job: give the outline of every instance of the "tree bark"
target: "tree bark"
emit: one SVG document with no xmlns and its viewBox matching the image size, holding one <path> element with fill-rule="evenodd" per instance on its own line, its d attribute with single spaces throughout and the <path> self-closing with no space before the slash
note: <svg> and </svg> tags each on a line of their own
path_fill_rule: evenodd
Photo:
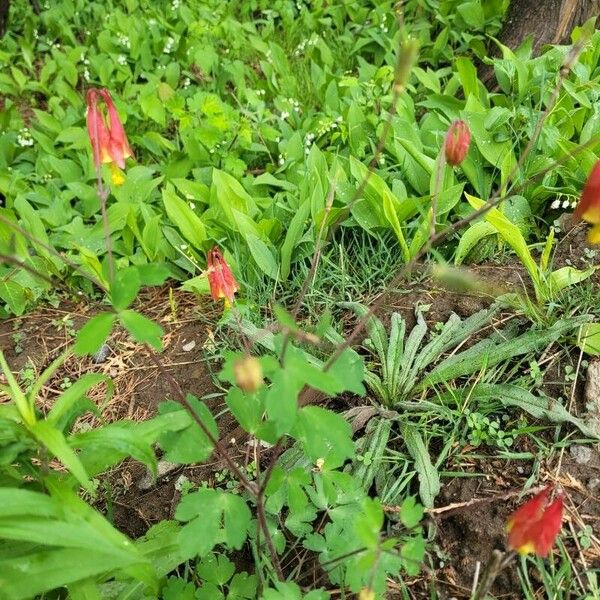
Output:
<svg viewBox="0 0 600 600">
<path fill-rule="evenodd" d="M 498 37 L 503 44 L 513 49 L 517 47 L 529 36 L 533 36 L 533 53 L 537 55 L 544 44 L 556 44 L 568 42 L 573 28 L 584 23 L 589 18 L 600 15 L 600 0 L 511 0 L 503 27 Z"/>
</svg>

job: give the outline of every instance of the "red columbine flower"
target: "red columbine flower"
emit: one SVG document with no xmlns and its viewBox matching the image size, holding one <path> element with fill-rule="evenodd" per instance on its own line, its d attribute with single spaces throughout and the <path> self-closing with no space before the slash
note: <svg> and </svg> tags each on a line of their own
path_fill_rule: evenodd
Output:
<svg viewBox="0 0 600 600">
<path fill-rule="evenodd" d="M 87 91 L 87 124 L 88 132 L 92 146 L 96 168 L 100 169 L 102 163 L 110 163 L 113 182 L 118 185 L 122 184 L 124 180 L 118 168 L 125 169 L 125 159 L 133 156 L 126 134 L 111 97 L 107 89 L 97 89 L 93 88 Z M 104 115 L 99 107 L 99 99 L 104 102 L 108 116 Z"/>
<path fill-rule="evenodd" d="M 563 509 L 563 493 L 558 494 L 554 501 L 549 504 L 549 495 L 553 486 L 548 486 L 524 504 L 513 513 L 507 521 L 508 541 L 509 546 L 521 554 L 533 553 L 541 557 L 546 557 L 552 547 L 561 528 Z"/>
<path fill-rule="evenodd" d="M 593 244 L 600 244 L 600 159 L 594 165 L 582 192 L 581 197 L 574 213 L 574 217 L 578 220 L 582 219 L 593 225 L 588 234 L 588 241 Z"/>
<path fill-rule="evenodd" d="M 446 162 L 452 166 L 458 166 L 465 158 L 469 148 L 471 136 L 469 128 L 466 122 L 461 120 L 455 120 L 450 126 L 445 138 L 444 147 Z"/>
<path fill-rule="evenodd" d="M 228 265 L 222 255 L 218 247 L 215 247 L 207 253 L 207 271 L 209 284 L 212 297 L 214 301 L 224 298 L 226 308 L 234 302 L 234 295 L 238 288 L 237 284 Z"/>
</svg>

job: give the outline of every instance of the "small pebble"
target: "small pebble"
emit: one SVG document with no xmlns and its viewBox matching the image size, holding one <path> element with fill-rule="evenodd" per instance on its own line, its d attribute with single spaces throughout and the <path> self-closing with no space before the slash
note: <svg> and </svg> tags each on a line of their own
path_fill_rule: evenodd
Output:
<svg viewBox="0 0 600 600">
<path fill-rule="evenodd" d="M 590 478 L 587 484 L 588 489 L 593 493 L 597 491 L 600 487 L 600 478 L 594 477 L 595 478 Z"/>
<path fill-rule="evenodd" d="M 182 350 L 186 352 L 193 350 L 196 345 L 196 344 L 195 340 L 193 340 L 187 343 L 182 346 Z"/>
<path fill-rule="evenodd" d="M 573 459 L 579 464 L 585 464 L 589 463 L 592 458 L 592 449 L 588 446 L 578 445 L 574 445 L 570 447 L 569 451 Z"/>
<path fill-rule="evenodd" d="M 172 463 L 165 460 L 159 460 L 157 464 L 157 480 L 182 466 L 177 463 Z M 143 490 L 150 489 L 156 482 L 152 473 L 148 468 L 146 471 L 137 483 L 138 489 Z"/>
<path fill-rule="evenodd" d="M 93 362 L 98 364 L 104 362 L 107 358 L 110 352 L 110 348 L 107 344 L 103 344 L 100 348 L 93 356 Z"/>
<path fill-rule="evenodd" d="M 177 479 L 174 484 L 174 487 L 176 491 L 181 492 L 181 491 L 185 485 L 189 482 L 189 479 L 183 474 L 181 474 Z"/>
</svg>

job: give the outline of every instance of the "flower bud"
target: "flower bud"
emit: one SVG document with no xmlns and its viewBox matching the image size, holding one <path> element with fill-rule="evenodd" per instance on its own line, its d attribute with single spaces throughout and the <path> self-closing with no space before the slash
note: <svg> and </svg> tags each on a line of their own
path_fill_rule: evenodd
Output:
<svg viewBox="0 0 600 600">
<path fill-rule="evenodd" d="M 450 126 L 446 135 L 444 146 L 445 156 L 447 164 L 454 166 L 458 166 L 465 158 L 468 152 L 471 136 L 469 128 L 466 122 L 461 120 L 455 120 Z"/>
<path fill-rule="evenodd" d="M 233 365 L 233 371 L 236 385 L 246 393 L 254 393 L 263 385 L 263 376 L 261 364 L 258 359 L 249 355 L 247 355 L 235 361 Z"/>
</svg>

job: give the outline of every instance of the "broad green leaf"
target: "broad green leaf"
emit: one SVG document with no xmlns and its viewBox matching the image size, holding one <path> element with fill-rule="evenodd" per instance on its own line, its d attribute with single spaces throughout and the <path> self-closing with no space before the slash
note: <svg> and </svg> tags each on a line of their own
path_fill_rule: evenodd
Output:
<svg viewBox="0 0 600 600">
<path fill-rule="evenodd" d="M 63 434 L 50 423 L 45 421 L 39 421 L 29 426 L 29 428 L 32 434 L 59 460 L 80 483 L 87 491 L 93 491 L 93 486 L 88 477 L 87 473 L 80 460 L 73 450 L 68 444 Z"/>
<path fill-rule="evenodd" d="M 247 395 L 239 388 L 232 386 L 227 393 L 226 402 L 233 415 L 244 430 L 254 435 L 258 431 L 262 421 L 262 416 L 264 412 L 263 402 L 255 395 Z"/>
<path fill-rule="evenodd" d="M 116 310 L 123 310 L 129 307 L 137 295 L 141 286 L 140 277 L 136 267 L 128 267 L 117 272 L 110 288 L 112 304 Z"/>
<path fill-rule="evenodd" d="M 206 460 L 213 452 L 213 444 L 200 427 L 180 404 L 174 401 L 167 401 L 159 405 L 159 415 L 174 411 L 182 411 L 188 416 L 189 424 L 185 429 L 178 431 L 165 431 L 160 438 L 160 443 L 165 452 L 165 458 L 171 462 L 189 464 Z M 210 411 L 205 404 L 190 394 L 188 394 L 187 399 L 196 414 L 214 438 L 218 438 L 219 434 L 217 425 Z"/>
<path fill-rule="evenodd" d="M 492 225 L 501 236 L 511 247 L 517 255 L 529 274 L 536 290 L 536 294 L 541 292 L 542 281 L 538 266 L 531 254 L 524 238 L 519 228 L 508 220 L 505 215 L 495 208 L 490 208 L 484 216 L 485 220 Z M 482 200 L 468 194 L 465 195 L 468 201 L 474 209 L 478 210 L 487 204 Z"/>
<path fill-rule="evenodd" d="M 400 245 L 405 262 L 409 262 L 411 257 L 410 251 L 406 242 L 399 219 L 392 201 L 391 193 L 384 193 L 382 199 L 383 212 L 385 217 L 395 234 Z"/>
<path fill-rule="evenodd" d="M 135 267 L 138 273 L 141 284 L 149 286 L 157 286 L 163 284 L 172 275 L 170 269 L 166 264 L 156 263 L 151 263 L 147 264 L 139 265 Z"/>
<path fill-rule="evenodd" d="M 84 551 L 80 549 L 66 548 L 58 548 L 38 551 L 0 560 L 0 588 L 7 599 L 12 600 L 29 600 L 44 592 L 82 580 L 125 569 L 139 559 L 131 560 L 128 564 L 120 553 L 111 555 L 93 551 Z M 22 576 L 25 571 L 27 576 Z"/>
<path fill-rule="evenodd" d="M 298 408 L 298 395 L 303 386 L 301 381 L 290 375 L 287 370 L 283 369 L 277 372 L 272 380 L 272 384 L 267 391 L 265 399 L 265 406 L 269 419 L 274 422 L 276 432 L 278 436 L 284 435 L 289 433 L 295 424 Z"/>
<path fill-rule="evenodd" d="M 497 233 L 496 228 L 488 222 L 482 221 L 471 225 L 467 230 L 463 232 L 456 249 L 454 261 L 456 265 L 460 265 L 465 259 L 471 251 L 481 240 L 490 235 Z"/>
<path fill-rule="evenodd" d="M 249 234 L 245 238 L 249 248 L 250 252 L 256 263 L 263 273 L 272 279 L 278 279 L 278 268 L 276 259 L 275 259 L 271 250 L 263 241 L 253 234 Z"/>
<path fill-rule="evenodd" d="M 0 281 L 0 299 L 4 301 L 8 306 L 10 312 L 18 316 L 24 313 L 27 303 L 27 294 L 25 288 L 21 285 L 14 281 L 7 280 L 5 281 Z"/>
<path fill-rule="evenodd" d="M 559 292 L 568 287 L 585 280 L 592 276 L 596 271 L 600 267 L 596 266 L 583 270 L 580 270 L 570 266 L 566 266 L 552 272 L 548 277 L 551 288 L 554 292 Z"/>
<path fill-rule="evenodd" d="M 185 554 L 205 556 L 218 543 L 224 543 L 231 549 L 240 549 L 246 540 L 251 518 L 251 514 L 245 500 L 240 496 L 209 488 L 190 493 L 183 497 L 176 510 L 175 515 L 177 519 L 186 523 L 180 531 L 179 540 Z"/>
<path fill-rule="evenodd" d="M 592 356 L 600 356 L 600 323 L 587 323 L 582 325 L 580 334 L 578 338 L 578 346 L 586 353 Z"/>
<path fill-rule="evenodd" d="M 281 262 L 280 271 L 281 279 L 286 280 L 289 275 L 292 256 L 295 248 L 303 233 L 310 210 L 310 202 L 307 200 L 300 205 L 291 220 L 285 238 L 280 251 L 281 256 L 280 261 Z"/>
<path fill-rule="evenodd" d="M 307 406 L 299 410 L 297 421 L 292 435 L 303 444 L 304 450 L 311 460 L 324 459 L 326 464 L 331 468 L 339 467 L 348 458 L 354 455 L 354 445 L 352 441 L 351 427 L 343 417 L 331 411 L 315 406 Z"/>
<path fill-rule="evenodd" d="M 162 194 L 163 202 L 167 215 L 172 223 L 177 227 L 185 239 L 197 249 L 201 248 L 204 242 L 208 239 L 206 229 L 204 224 L 200 217 L 193 211 L 189 204 L 180 198 L 170 184 L 167 184 Z"/>
<path fill-rule="evenodd" d="M 121 461 L 126 457 L 130 457 L 144 464 L 155 474 L 156 468 L 156 458 L 151 445 L 158 441 L 160 435 L 164 430 L 157 432 L 153 435 L 146 435 L 144 429 L 137 423 L 122 420 L 73 435 L 69 440 L 71 446 L 78 449 L 80 460 L 90 475 L 94 475 Z"/>
<path fill-rule="evenodd" d="M 400 520 L 405 527 L 409 529 L 415 528 L 422 520 L 424 512 L 423 507 L 417 503 L 414 497 L 408 496 L 402 503 L 400 510 Z"/>
<path fill-rule="evenodd" d="M 78 356 L 82 356 L 86 354 L 93 354 L 97 352 L 104 343 L 110 334 L 113 324 L 117 317 L 114 313 L 105 312 L 94 316 L 80 329 L 77 335 L 76 342 L 73 348 L 73 353 Z"/>
<path fill-rule="evenodd" d="M 540 268 L 542 272 L 546 272 L 548 268 L 551 253 L 553 246 L 555 235 L 553 226 L 551 227 L 546 240 L 542 254 L 540 258 Z"/>
<path fill-rule="evenodd" d="M 153 321 L 147 318 L 139 313 L 132 310 L 123 310 L 118 313 L 118 317 L 121 323 L 138 343 L 147 343 L 156 350 L 162 350 L 162 343 L 161 339 L 163 334 L 162 328 Z"/>
<path fill-rule="evenodd" d="M 68 413 L 76 402 L 78 402 L 87 392 L 91 388 L 99 383 L 104 382 L 107 384 L 107 389 L 105 402 L 107 402 L 112 394 L 113 387 L 110 378 L 100 373 L 87 373 L 83 375 L 61 394 L 52 407 L 49 412 L 46 419 L 51 425 L 57 425 L 60 419 Z"/>
<path fill-rule="evenodd" d="M 253 199 L 236 179 L 227 173 L 218 169 L 213 169 L 213 174 L 211 190 L 211 201 L 215 199 L 227 218 L 232 227 L 236 227 L 236 222 L 232 212 L 232 208 L 252 219 L 256 214 L 257 210 L 255 201 Z"/>
<path fill-rule="evenodd" d="M 464 92 L 465 98 L 472 94 L 478 98 L 479 96 L 479 82 L 477 76 L 477 70 L 470 59 L 465 57 L 458 57 L 455 62 L 455 64 Z"/>
<path fill-rule="evenodd" d="M 13 400 L 19 412 L 21 418 L 27 426 L 31 426 L 36 422 L 36 418 L 33 401 L 28 398 L 21 389 L 12 372 L 3 354 L 2 350 L 0 350 L 0 367 L 4 376 L 7 380 L 10 393 L 11 400 Z"/>
</svg>

